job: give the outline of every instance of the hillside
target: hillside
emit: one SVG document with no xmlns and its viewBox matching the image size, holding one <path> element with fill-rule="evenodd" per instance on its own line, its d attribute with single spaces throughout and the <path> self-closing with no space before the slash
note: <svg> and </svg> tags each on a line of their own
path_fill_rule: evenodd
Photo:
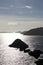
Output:
<svg viewBox="0 0 43 65">
<path fill-rule="evenodd" d="M 43 27 L 39 27 L 41 28 L 30 29 L 32 30 L 22 32 L 22 34 L 27 35 L 43 35 Z"/>
</svg>

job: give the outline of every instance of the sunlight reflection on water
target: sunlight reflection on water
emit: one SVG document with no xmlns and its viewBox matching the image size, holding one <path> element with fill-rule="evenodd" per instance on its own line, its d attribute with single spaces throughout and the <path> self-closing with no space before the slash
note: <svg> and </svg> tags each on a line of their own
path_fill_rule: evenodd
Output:
<svg viewBox="0 0 43 65">
<path fill-rule="evenodd" d="M 24 41 L 24 42 L 29 45 L 29 47 L 32 51 L 34 48 L 36 48 L 36 44 L 39 43 L 39 41 L 37 41 L 38 38 L 36 37 L 34 38 L 34 36 L 23 36 L 23 35 L 21 35 L 20 33 L 0 33 L 0 40 L 1 42 L 0 42 L 0 65 L 36 65 L 34 62 L 36 60 L 35 58 L 28 55 L 28 53 L 24 53 L 23 51 L 22 52 L 19 51 L 19 49 L 11 48 L 7 45 L 12 44 L 13 41 L 18 38 Z M 42 41 L 43 44 L 43 41 Z M 36 38 L 37 38 L 37 39 Z M 36 40 L 35 39 L 36 39 Z M 42 39 L 43 40 L 43 39 Z"/>
</svg>

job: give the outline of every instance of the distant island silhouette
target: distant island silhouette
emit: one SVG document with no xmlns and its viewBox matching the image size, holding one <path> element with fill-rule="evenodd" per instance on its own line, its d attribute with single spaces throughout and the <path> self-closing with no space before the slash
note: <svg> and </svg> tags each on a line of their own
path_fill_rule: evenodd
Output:
<svg viewBox="0 0 43 65">
<path fill-rule="evenodd" d="M 28 35 L 43 35 L 43 27 L 38 28 L 32 29 L 28 31 L 21 32 L 21 34 Z"/>
</svg>

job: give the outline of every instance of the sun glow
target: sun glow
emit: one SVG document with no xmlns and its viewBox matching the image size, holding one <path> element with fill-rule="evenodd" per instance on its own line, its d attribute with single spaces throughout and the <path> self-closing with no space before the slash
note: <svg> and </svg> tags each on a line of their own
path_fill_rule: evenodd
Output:
<svg viewBox="0 0 43 65">
<path fill-rule="evenodd" d="M 1 34 L 1 39 L 3 44 L 6 45 L 7 45 L 11 44 L 14 40 L 19 38 L 20 39 L 24 38 L 22 37 L 24 36 L 19 33 L 1 33 L 0 36 Z"/>
</svg>

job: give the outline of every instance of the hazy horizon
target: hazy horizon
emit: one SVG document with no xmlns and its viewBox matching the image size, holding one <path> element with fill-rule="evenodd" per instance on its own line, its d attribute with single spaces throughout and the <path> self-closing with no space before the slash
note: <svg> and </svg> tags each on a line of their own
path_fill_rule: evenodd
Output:
<svg viewBox="0 0 43 65">
<path fill-rule="evenodd" d="M 43 27 L 43 21 L 39 20 L 35 19 L 37 20 L 33 19 L 28 20 L 30 19 L 19 18 L 16 18 L 12 17 L 14 18 L 10 17 L 1 17 L 0 20 L 0 32 L 16 32 L 21 31 L 25 31 L 35 28 L 39 27 Z"/>
</svg>

